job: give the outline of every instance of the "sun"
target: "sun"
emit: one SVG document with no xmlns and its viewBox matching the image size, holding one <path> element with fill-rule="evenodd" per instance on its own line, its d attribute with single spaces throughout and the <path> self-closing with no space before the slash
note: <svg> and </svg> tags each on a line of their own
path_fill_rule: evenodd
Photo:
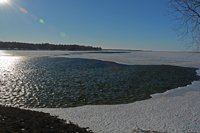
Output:
<svg viewBox="0 0 200 133">
<path fill-rule="evenodd" d="M 4 3 L 8 2 L 8 0 L 0 0 L 0 3 Z"/>
</svg>

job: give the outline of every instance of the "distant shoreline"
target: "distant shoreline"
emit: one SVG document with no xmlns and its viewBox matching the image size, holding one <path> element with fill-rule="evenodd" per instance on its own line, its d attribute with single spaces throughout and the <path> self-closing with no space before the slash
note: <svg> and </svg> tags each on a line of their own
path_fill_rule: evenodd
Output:
<svg viewBox="0 0 200 133">
<path fill-rule="evenodd" d="M 55 45 L 57 44 L 42 43 L 36 44 L 32 43 L 16 42 L 4 42 L 0 41 L 0 49 L 3 50 L 63 50 L 76 51 L 80 50 L 84 51 L 89 50 L 96 50 L 100 51 L 103 49 L 100 47 L 96 47 L 88 46 L 73 44 L 68 45 L 66 44 L 61 44 Z"/>
</svg>

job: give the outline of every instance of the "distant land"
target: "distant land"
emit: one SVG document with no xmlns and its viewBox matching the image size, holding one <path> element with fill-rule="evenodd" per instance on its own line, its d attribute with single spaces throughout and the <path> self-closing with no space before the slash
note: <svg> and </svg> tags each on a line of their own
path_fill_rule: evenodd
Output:
<svg viewBox="0 0 200 133">
<path fill-rule="evenodd" d="M 96 50 L 100 51 L 103 49 L 100 47 L 96 47 L 88 46 L 73 44 L 68 45 L 62 44 L 57 44 L 59 45 L 54 44 L 44 43 L 38 44 L 38 43 L 36 44 L 32 43 L 16 42 L 4 42 L 0 41 L 0 49 L 3 50 L 69 50 L 74 51 L 78 50 L 82 51 L 91 50 Z"/>
<path fill-rule="evenodd" d="M 105 51 L 144 51 L 144 50 L 137 50 L 125 49 L 102 49 Z M 146 51 L 148 50 L 145 50 L 145 52 Z M 150 49 L 149 51 L 151 51 Z"/>
</svg>

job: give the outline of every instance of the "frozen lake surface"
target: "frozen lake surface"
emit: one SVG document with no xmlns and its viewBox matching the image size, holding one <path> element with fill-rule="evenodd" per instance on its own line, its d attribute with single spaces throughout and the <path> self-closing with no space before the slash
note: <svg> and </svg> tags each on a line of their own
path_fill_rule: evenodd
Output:
<svg viewBox="0 0 200 133">
<path fill-rule="evenodd" d="M 133 129 L 139 128 L 147 130 L 153 130 L 171 132 L 176 132 L 180 133 L 185 132 L 200 132 L 200 107 L 200 93 L 199 88 L 200 84 L 198 80 L 192 83 L 192 84 L 185 87 L 178 87 L 178 89 L 173 90 L 160 94 L 154 94 L 153 98 L 128 104 L 112 105 L 88 105 L 80 107 L 70 108 L 57 109 L 57 108 L 52 109 L 46 108 L 39 108 L 34 110 L 48 112 L 53 115 L 57 115 L 61 118 L 71 121 L 79 125 L 84 127 L 88 127 L 95 132 L 100 132 L 104 133 L 117 132 L 121 133 L 122 132 L 131 133 Z M 91 53 L 86 53 L 62 51 L 17 51 L 1 51 L 1 55 L 4 57 L 14 55 L 16 55 L 12 57 L 22 60 L 24 56 L 36 57 L 41 56 L 47 56 L 53 58 L 57 57 L 80 58 L 97 59 L 107 61 L 111 61 L 123 64 L 136 65 L 163 65 L 161 64 L 178 66 L 193 67 L 200 68 L 200 56 L 197 52 L 197 54 L 182 52 L 152 52 L 134 51 L 130 53 L 115 53 L 109 54 L 103 53 L 99 54 Z M 4 66 L 8 68 L 10 66 Z"/>
<path fill-rule="evenodd" d="M 196 79 L 197 81 L 196 73 L 196 69 L 165 65 L 133 65 L 121 64 L 109 61 L 105 61 L 94 59 L 86 59 L 86 56 L 99 57 L 107 57 L 118 56 L 117 59 L 119 59 L 120 55 L 126 60 L 130 55 L 129 61 L 139 60 L 140 61 L 144 61 L 144 59 L 133 58 L 135 53 L 143 55 L 146 52 L 131 51 L 133 52 L 119 51 L 81 52 L 79 51 L 75 52 L 59 51 L 1 51 L 0 63 L 1 81 L 1 104 L 27 108 L 60 108 L 75 107 L 85 105 L 108 105 L 134 103 L 133 102 L 151 98 L 150 94 L 161 93 L 168 90 L 182 86 L 186 86 Z M 126 59 L 122 56 L 126 55 Z M 80 57 L 85 56 L 85 59 Z"/>
</svg>

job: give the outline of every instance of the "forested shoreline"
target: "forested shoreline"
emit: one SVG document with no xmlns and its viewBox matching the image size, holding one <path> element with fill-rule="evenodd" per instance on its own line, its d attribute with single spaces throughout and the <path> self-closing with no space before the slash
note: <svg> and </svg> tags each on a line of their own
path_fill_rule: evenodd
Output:
<svg viewBox="0 0 200 133">
<path fill-rule="evenodd" d="M 42 43 L 38 43 L 36 44 L 32 43 L 16 42 L 4 42 L 0 41 L 0 49 L 9 50 L 84 50 L 82 51 L 87 50 L 102 50 L 102 48 L 100 47 L 85 46 L 83 45 L 72 44 L 66 45 L 68 44 L 56 44 Z"/>
</svg>

